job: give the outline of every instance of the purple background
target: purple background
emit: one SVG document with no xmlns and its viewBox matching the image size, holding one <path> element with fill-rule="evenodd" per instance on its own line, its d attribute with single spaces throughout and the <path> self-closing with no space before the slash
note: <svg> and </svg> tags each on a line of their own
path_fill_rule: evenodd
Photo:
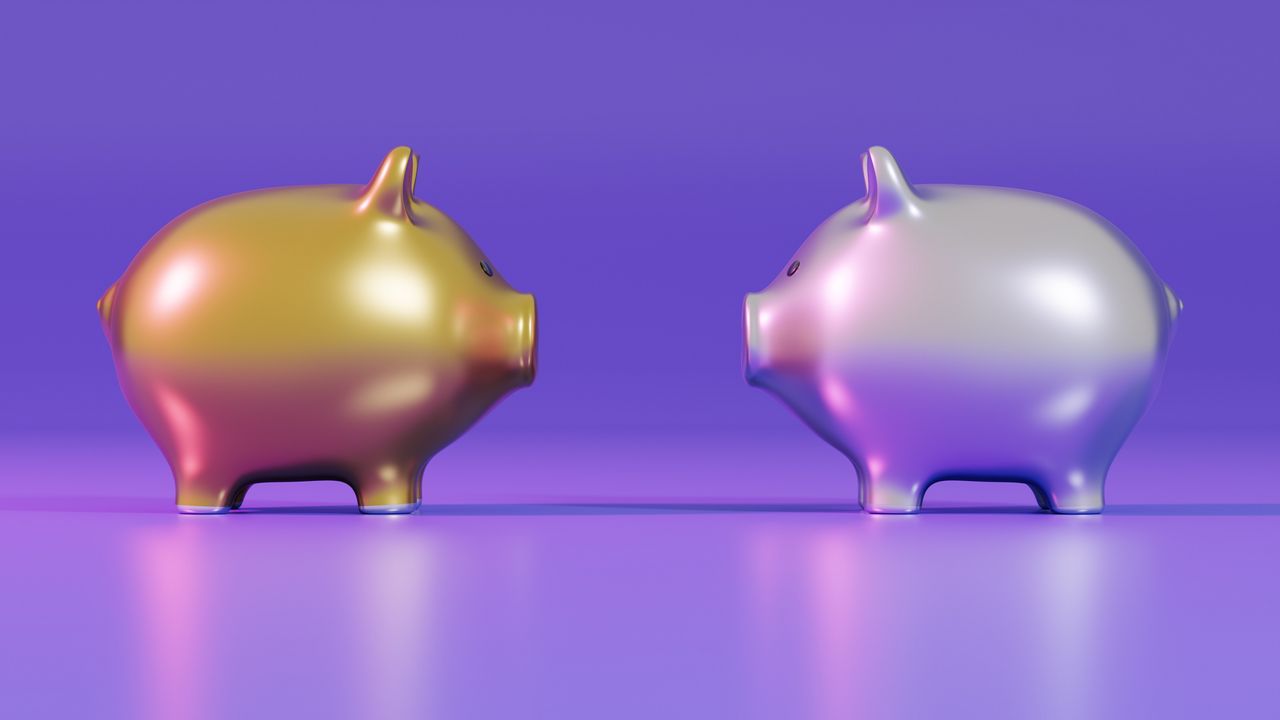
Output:
<svg viewBox="0 0 1280 720">
<path fill-rule="evenodd" d="M 767 3 L 747 2 L 352 4 L 218 2 L 200 6 L 21 3 L 0 20 L 0 209 L 5 217 L 0 386 L 0 701 L 32 714 L 156 717 L 309 713 L 315 716 L 839 717 L 974 712 L 986 717 L 1262 714 L 1274 709 L 1280 587 L 1269 558 L 1280 545 L 1277 440 L 1280 351 L 1274 271 L 1280 258 L 1276 11 L 1260 2 L 1210 3 Z M 354 516 L 349 491 L 324 484 L 254 488 L 244 514 L 218 519 L 173 516 L 169 474 L 120 396 L 93 303 L 153 232 L 186 208 L 227 193 L 275 185 L 365 182 L 386 150 L 401 143 L 423 154 L 418 194 L 462 223 L 516 287 L 539 297 L 540 365 L 536 385 L 509 398 L 429 468 L 423 514 L 404 519 Z M 1107 514 L 1093 519 L 1036 515 L 1025 487 L 947 483 L 930 492 L 926 515 L 885 520 L 847 512 L 856 495 L 849 465 L 740 374 L 740 299 L 763 287 L 819 221 L 862 194 L 857 154 L 873 143 L 890 147 L 912 181 L 1007 185 L 1056 194 L 1092 208 L 1124 229 L 1186 303 L 1160 395 L 1112 472 Z"/>
<path fill-rule="evenodd" d="M 593 3 L 458 3 L 466 7 L 221 3 L 181 11 L 163 3 L 147 10 L 24 3 L 0 29 L 5 74 L 3 151 L 7 280 L 0 288 L 8 350 L 0 360 L 5 426 L 16 429 L 127 428 L 134 424 L 116 386 L 93 303 L 153 232 L 180 212 L 219 195 L 259 187 L 323 182 L 364 183 L 388 148 L 407 143 L 423 155 L 419 195 L 456 217 L 521 290 L 537 293 L 542 317 L 541 376 L 489 418 L 482 431 L 532 427 L 757 427 L 805 433 L 774 400 L 745 388 L 740 375 L 740 301 L 745 292 L 762 288 L 820 220 L 863 194 L 857 155 L 872 143 L 890 147 L 912 181 L 1020 186 L 1072 199 L 1108 217 L 1130 236 L 1187 304 L 1162 392 L 1148 423 L 1213 428 L 1276 423 L 1280 338 L 1274 323 L 1280 214 L 1270 211 L 1280 183 L 1274 16 L 1263 17 L 1258 3 L 1169 4 L 1073 3 L 1038 8 L 965 3 L 837 3 L 780 9 L 760 3 L 656 3 L 621 8 Z"/>
</svg>

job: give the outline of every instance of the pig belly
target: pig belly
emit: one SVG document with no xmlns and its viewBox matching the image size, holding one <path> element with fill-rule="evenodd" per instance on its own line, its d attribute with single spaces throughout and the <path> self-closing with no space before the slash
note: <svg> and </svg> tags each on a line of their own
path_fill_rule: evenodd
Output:
<svg viewBox="0 0 1280 720">
<path fill-rule="evenodd" d="M 960 361 L 921 368 L 904 362 L 862 369 L 848 378 L 850 391 L 844 417 L 854 452 L 882 465 L 901 465 L 914 474 L 1037 475 L 1068 465 L 1109 463 L 1147 404 L 1153 373 L 1149 363 L 1130 361 L 1107 364 L 1022 367 L 995 362 L 987 369 Z"/>
<path fill-rule="evenodd" d="M 408 453 L 423 446 L 424 435 L 432 434 L 433 409 L 449 403 L 455 388 L 438 376 L 422 369 L 421 363 L 352 367 L 326 367 L 278 373 L 243 373 L 150 370 L 140 386 L 140 413 L 180 475 L 212 474 L 231 480 L 250 473 L 292 473 L 345 474 L 362 465 Z"/>
</svg>

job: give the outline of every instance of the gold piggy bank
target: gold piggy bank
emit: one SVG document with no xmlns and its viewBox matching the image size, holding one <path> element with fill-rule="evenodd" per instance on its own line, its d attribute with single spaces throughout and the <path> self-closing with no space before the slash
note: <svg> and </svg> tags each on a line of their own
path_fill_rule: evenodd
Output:
<svg viewBox="0 0 1280 720">
<path fill-rule="evenodd" d="M 367 186 L 333 185 L 270 189 L 231 195 L 190 210 L 159 230 L 97 303 L 126 399 L 166 456 L 175 476 L 177 509 L 189 513 L 224 513 L 239 506 L 250 484 L 267 481 L 334 478 L 352 486 L 363 513 L 412 513 L 420 504 L 422 471 L 430 458 L 465 430 L 506 393 L 533 382 L 536 348 L 534 298 L 513 290 L 463 230 L 440 211 L 413 197 L 418 161 L 411 149 L 400 147 L 389 153 Z"/>
</svg>

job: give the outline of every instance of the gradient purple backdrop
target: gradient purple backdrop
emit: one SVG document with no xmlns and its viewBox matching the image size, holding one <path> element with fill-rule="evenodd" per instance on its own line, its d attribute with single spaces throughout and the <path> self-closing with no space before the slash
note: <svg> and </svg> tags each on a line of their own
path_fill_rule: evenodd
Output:
<svg viewBox="0 0 1280 720">
<path fill-rule="evenodd" d="M 890 147 L 914 181 L 1007 185 L 1060 195 L 1096 210 L 1126 231 L 1186 303 L 1162 394 L 1145 422 L 1160 426 L 1223 428 L 1276 423 L 1280 337 L 1274 322 L 1280 149 L 1273 11 L 1260 3 L 1122 4 L 825 3 L 784 8 L 758 3 L 677 3 L 606 7 L 596 3 L 336 4 L 215 3 L 197 8 L 23 4 L 0 27 L 4 67 L 3 197 L 8 272 L 1 288 L 8 351 L 0 357 L 1 425 L 10 429 L 115 429 L 135 424 L 117 389 L 93 303 L 153 232 L 179 213 L 225 193 L 275 185 L 364 182 L 389 147 L 407 143 L 423 154 L 419 195 L 457 218 L 518 288 L 538 294 L 543 332 L 539 383 L 503 404 L 477 430 L 530 427 L 749 426 L 805 433 L 774 400 L 745 388 L 740 375 L 740 301 L 745 292 L 762 288 L 820 220 L 862 194 L 857 154 L 873 143 Z"/>
<path fill-rule="evenodd" d="M 196 6 L 23 3 L 0 16 L 0 205 L 5 221 L 0 428 L 0 715 L 402 717 L 807 717 L 979 715 L 983 717 L 1267 716 L 1280 656 L 1280 579 L 1255 557 L 1280 546 L 1277 288 L 1280 105 L 1274 7 L 1235 0 L 1213 3 L 766 3 L 748 2 L 353 4 L 225 2 Z M 155 230 L 191 206 L 231 192 L 276 185 L 365 182 L 386 150 L 402 143 L 422 153 L 418 195 L 460 221 L 519 290 L 537 294 L 541 337 L 538 381 L 505 401 L 428 469 L 422 513 L 402 519 L 356 516 L 349 491 L 324 484 L 255 487 L 245 513 L 214 520 L 173 515 L 171 478 L 121 397 L 93 304 Z M 857 154 L 874 143 L 890 147 L 912 181 L 1004 185 L 1056 194 L 1094 209 L 1124 230 L 1185 302 L 1160 395 L 1114 467 L 1104 516 L 1070 519 L 1036 514 L 1029 490 L 996 484 L 930 490 L 931 515 L 884 519 L 848 512 L 856 494 L 851 466 L 741 375 L 740 300 L 767 283 L 816 224 L 863 193 Z M 977 498 L 1018 507 L 973 514 Z"/>
</svg>

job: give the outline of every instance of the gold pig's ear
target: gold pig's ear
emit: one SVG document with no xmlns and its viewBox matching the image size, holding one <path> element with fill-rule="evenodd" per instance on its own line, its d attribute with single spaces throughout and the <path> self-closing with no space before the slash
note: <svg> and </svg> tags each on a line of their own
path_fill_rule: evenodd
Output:
<svg viewBox="0 0 1280 720">
<path fill-rule="evenodd" d="M 109 328 L 111 323 L 112 312 L 117 291 L 117 283 L 113 283 L 104 293 L 97 302 L 97 309 L 104 328 Z"/>
<path fill-rule="evenodd" d="M 418 156 L 409 147 L 401 146 L 390 151 L 384 159 L 374 177 L 361 192 L 357 204 L 357 210 L 361 212 L 372 211 L 395 217 L 408 218 L 416 181 L 418 166 Z"/>
<path fill-rule="evenodd" d="M 907 212 L 913 215 L 919 214 L 919 199 L 911 186 L 904 176 L 896 161 L 886 148 L 874 146 L 861 155 L 862 165 L 870 210 L 869 217 L 885 217 L 901 212 Z"/>
</svg>

